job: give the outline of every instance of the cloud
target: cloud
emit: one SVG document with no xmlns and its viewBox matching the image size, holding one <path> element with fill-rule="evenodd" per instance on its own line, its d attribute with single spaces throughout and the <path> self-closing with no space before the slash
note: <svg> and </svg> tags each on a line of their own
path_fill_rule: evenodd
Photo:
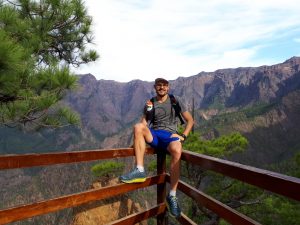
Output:
<svg viewBox="0 0 300 225">
<path fill-rule="evenodd" d="M 284 40 L 289 40 L 296 44 L 298 43 L 300 19 L 299 13 L 300 5 L 294 0 L 246 0 L 242 1 L 236 0 L 214 0 L 208 1 L 186 0 L 167 0 L 163 1 L 157 0 L 142 1 L 138 0 L 86 0 L 87 7 L 94 20 L 94 32 L 96 47 L 101 57 L 99 62 L 81 67 L 77 72 L 84 73 L 90 72 L 100 79 L 112 79 L 120 81 L 128 81 L 133 79 L 154 80 L 156 76 L 164 76 L 169 79 L 175 79 L 179 76 L 188 76 L 196 74 L 202 71 L 209 71 L 227 67 L 256 66 L 272 62 L 276 63 L 272 57 L 267 58 L 260 55 L 267 46 L 276 45 Z M 284 61 L 287 53 L 279 52 L 275 55 L 282 55 Z"/>
</svg>

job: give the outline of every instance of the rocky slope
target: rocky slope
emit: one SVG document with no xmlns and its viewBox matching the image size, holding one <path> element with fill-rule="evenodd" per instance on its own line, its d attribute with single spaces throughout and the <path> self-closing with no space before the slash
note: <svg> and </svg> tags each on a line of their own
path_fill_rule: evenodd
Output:
<svg viewBox="0 0 300 225">
<path fill-rule="evenodd" d="M 127 216 L 131 214 L 136 213 L 143 210 L 139 203 L 134 203 L 127 195 L 123 195 L 100 201 L 96 201 L 82 205 L 78 207 L 74 208 L 74 217 L 71 225 L 103 225 Z M 95 189 L 103 187 L 108 186 L 114 185 L 118 183 L 118 181 L 115 177 L 115 179 L 110 179 L 106 181 L 98 182 L 93 183 L 92 188 Z M 143 221 L 140 223 L 136 223 L 142 225 L 146 225 L 148 221 Z"/>
<path fill-rule="evenodd" d="M 184 78 L 182 77 L 170 82 L 172 93 L 185 99 L 189 109 L 191 109 L 193 100 L 196 109 L 228 109 L 240 108 L 251 105 L 258 102 L 264 102 L 268 103 L 278 101 L 284 96 L 291 92 L 300 88 L 300 57 L 293 57 L 283 63 L 271 66 L 265 66 L 249 68 L 226 69 L 220 70 L 210 73 L 202 72 L 195 76 Z M 83 123 L 83 128 L 85 135 L 95 140 L 100 141 L 99 146 L 104 147 L 118 146 L 123 145 L 127 146 L 130 142 L 130 138 L 119 139 L 120 134 L 129 133 L 127 130 L 140 116 L 145 99 L 149 99 L 154 94 L 153 89 L 153 83 L 136 80 L 126 83 L 121 83 L 113 81 L 101 80 L 97 81 L 94 76 L 89 74 L 81 76 L 80 81 L 80 89 L 68 95 L 66 101 L 76 110 L 81 114 Z M 116 135 L 114 139 L 112 139 L 112 135 Z"/>
<path fill-rule="evenodd" d="M 210 116 L 209 111 L 204 111 L 203 114 L 208 114 L 209 120 L 202 120 L 199 126 L 202 131 L 207 138 L 212 138 L 230 132 L 237 131 L 246 136 L 249 141 L 250 146 L 248 147 L 247 151 L 234 157 L 234 161 L 239 161 L 243 163 L 253 165 L 262 168 L 272 163 L 278 163 L 291 157 L 296 152 L 300 150 L 300 138 L 298 134 L 300 133 L 300 90 L 296 90 L 283 97 L 280 101 L 270 104 L 263 104 L 238 111 L 227 111 Z"/>
<path fill-rule="evenodd" d="M 131 140 L 130 133 L 132 124 L 139 120 L 145 100 L 154 95 L 153 83 L 136 80 L 127 83 L 123 83 L 106 80 L 96 80 L 93 75 L 89 74 L 80 76 L 79 83 L 77 90 L 69 93 L 64 102 L 69 105 L 81 114 L 82 122 L 82 126 L 80 129 L 76 128 L 68 128 L 57 131 L 48 130 L 32 134 L 0 128 L 0 152 L 5 153 L 38 151 L 38 149 L 43 149 L 52 151 L 66 149 L 70 150 L 75 149 L 122 147 L 130 145 Z M 241 108 L 260 102 L 264 102 L 269 103 L 278 101 L 284 96 L 291 92 L 300 88 L 300 57 L 294 57 L 278 65 L 255 67 L 217 70 L 218 71 L 208 73 L 202 72 L 194 76 L 185 78 L 181 77 L 175 80 L 170 81 L 172 93 L 185 99 L 190 110 L 194 101 L 195 109 L 228 110 L 234 110 Z M 15 137 L 19 137 L 17 141 Z M 29 142 L 25 140 L 32 140 Z"/>
</svg>

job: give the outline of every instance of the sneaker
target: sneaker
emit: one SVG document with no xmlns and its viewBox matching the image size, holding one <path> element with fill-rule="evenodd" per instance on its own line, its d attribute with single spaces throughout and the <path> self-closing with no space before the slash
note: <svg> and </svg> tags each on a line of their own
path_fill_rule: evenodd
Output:
<svg viewBox="0 0 300 225">
<path fill-rule="evenodd" d="M 175 196 L 168 195 L 166 199 L 167 206 L 168 210 L 170 213 L 172 217 L 179 218 L 181 214 L 181 210 L 179 206 L 177 197 Z"/>
<path fill-rule="evenodd" d="M 146 177 L 145 172 L 141 172 L 136 168 L 127 174 L 120 176 L 120 178 L 119 178 L 122 182 L 127 183 L 140 183 L 145 181 L 146 179 Z"/>
</svg>

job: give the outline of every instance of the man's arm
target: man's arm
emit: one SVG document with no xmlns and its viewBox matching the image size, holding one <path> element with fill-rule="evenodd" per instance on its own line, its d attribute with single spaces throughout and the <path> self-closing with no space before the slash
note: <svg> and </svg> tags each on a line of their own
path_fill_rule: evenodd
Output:
<svg viewBox="0 0 300 225">
<path fill-rule="evenodd" d="M 194 120 L 191 114 L 187 111 L 183 112 L 181 114 L 184 119 L 186 122 L 187 123 L 184 130 L 182 134 L 186 135 L 184 136 L 188 136 L 188 135 L 190 132 L 194 124 Z"/>
<path fill-rule="evenodd" d="M 184 130 L 181 136 L 181 134 L 172 134 L 172 137 L 179 137 L 181 141 L 184 141 L 185 139 L 186 138 L 182 136 L 184 135 L 185 136 L 187 137 L 191 130 L 194 124 L 194 121 L 192 116 L 188 111 L 184 111 L 186 112 L 181 113 L 182 116 L 186 122 L 186 125 Z"/>
</svg>

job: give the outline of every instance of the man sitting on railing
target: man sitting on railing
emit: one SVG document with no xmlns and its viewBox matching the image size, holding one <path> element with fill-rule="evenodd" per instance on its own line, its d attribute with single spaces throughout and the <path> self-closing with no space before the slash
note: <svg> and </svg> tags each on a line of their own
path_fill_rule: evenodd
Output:
<svg viewBox="0 0 300 225">
<path fill-rule="evenodd" d="M 165 151 L 166 150 L 170 153 L 171 157 L 170 174 L 170 191 L 166 200 L 168 208 L 172 216 L 179 217 L 181 213 L 176 196 L 176 192 L 180 174 L 180 161 L 182 150 L 182 143 L 186 138 L 191 130 L 194 122 L 192 117 L 184 104 L 172 95 L 168 94 L 170 88 L 168 81 L 162 78 L 156 78 L 154 86 L 157 95 L 147 102 L 141 122 L 136 124 L 134 127 L 134 146 L 136 162 L 136 167 L 130 172 L 120 177 L 121 182 L 132 183 L 144 182 L 146 179 L 146 175 L 144 167 L 144 155 L 146 146 L 145 141 L 154 148 Z M 178 134 L 177 127 L 178 119 L 184 123 L 183 119 L 187 122 L 184 131 L 180 134 Z"/>
</svg>

